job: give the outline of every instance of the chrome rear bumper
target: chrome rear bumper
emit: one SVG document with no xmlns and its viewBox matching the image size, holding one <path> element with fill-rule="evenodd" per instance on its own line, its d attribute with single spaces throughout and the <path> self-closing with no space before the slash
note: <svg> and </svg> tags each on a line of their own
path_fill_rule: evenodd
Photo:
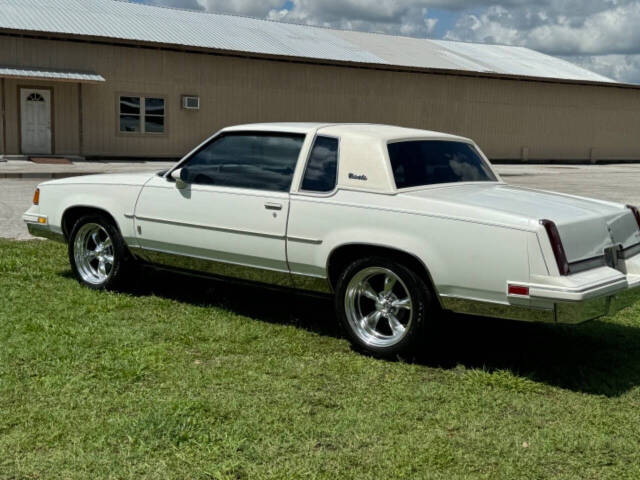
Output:
<svg viewBox="0 0 640 480">
<path fill-rule="evenodd" d="M 531 306 L 486 302 L 475 300 L 441 296 L 441 301 L 443 308 L 456 313 L 520 321 L 565 324 L 577 324 L 596 319 L 604 316 L 611 315 L 640 301 L 640 284 L 634 284 L 614 293 L 609 292 L 598 296 L 586 292 L 586 299 L 574 301 L 560 301 L 556 299 L 550 300 L 548 306 Z"/>
</svg>

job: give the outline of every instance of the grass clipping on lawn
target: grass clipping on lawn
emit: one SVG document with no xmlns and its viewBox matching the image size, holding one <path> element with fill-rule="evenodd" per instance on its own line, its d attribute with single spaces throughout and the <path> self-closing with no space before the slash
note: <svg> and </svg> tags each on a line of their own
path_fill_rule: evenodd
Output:
<svg viewBox="0 0 640 480">
<path fill-rule="evenodd" d="M 612 317 L 573 328 L 456 318 L 448 320 L 437 341 L 425 342 L 425 357 L 412 364 L 375 360 L 353 352 L 337 330 L 330 302 L 284 293 L 163 274 L 146 276 L 147 285 L 128 294 L 97 292 L 82 287 L 72 278 L 64 246 L 48 242 L 0 242 L 0 479 L 44 478 L 85 479 L 89 478 L 174 479 L 325 478 L 330 479 L 513 478 L 640 479 L 640 304 Z"/>
</svg>

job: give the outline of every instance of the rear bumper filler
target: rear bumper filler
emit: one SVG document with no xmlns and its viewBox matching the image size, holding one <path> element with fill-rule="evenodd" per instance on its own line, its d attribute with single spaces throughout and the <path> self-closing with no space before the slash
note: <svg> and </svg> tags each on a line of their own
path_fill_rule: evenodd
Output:
<svg viewBox="0 0 640 480">
<path fill-rule="evenodd" d="M 510 299 L 511 303 L 506 304 L 444 296 L 440 296 L 443 308 L 458 313 L 522 321 L 564 324 L 578 324 L 604 316 L 613 314 L 640 301 L 640 275 L 626 275 L 610 281 L 580 289 L 576 289 L 530 286 L 530 299 L 521 298 Z"/>
</svg>

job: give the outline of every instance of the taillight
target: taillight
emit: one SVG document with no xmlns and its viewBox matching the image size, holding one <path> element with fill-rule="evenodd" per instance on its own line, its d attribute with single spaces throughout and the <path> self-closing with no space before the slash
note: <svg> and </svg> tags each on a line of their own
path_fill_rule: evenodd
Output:
<svg viewBox="0 0 640 480">
<path fill-rule="evenodd" d="M 627 209 L 628 207 L 633 213 L 637 223 L 639 230 L 640 228 L 640 212 L 637 207 L 629 205 L 627 205 Z"/>
<path fill-rule="evenodd" d="M 33 204 L 35 205 L 39 205 L 39 202 L 40 192 L 39 188 L 36 188 L 35 193 L 34 191 Z"/>
<path fill-rule="evenodd" d="M 510 295 L 529 296 L 529 287 L 525 286 L 514 285 L 510 284 L 509 286 L 508 284 L 508 294 Z"/>
<path fill-rule="evenodd" d="M 557 228 L 554 222 L 549 220 L 540 220 L 541 225 L 543 225 L 548 235 L 556 261 L 560 274 L 561 275 L 565 276 L 569 274 L 570 270 L 565 251 Z"/>
</svg>

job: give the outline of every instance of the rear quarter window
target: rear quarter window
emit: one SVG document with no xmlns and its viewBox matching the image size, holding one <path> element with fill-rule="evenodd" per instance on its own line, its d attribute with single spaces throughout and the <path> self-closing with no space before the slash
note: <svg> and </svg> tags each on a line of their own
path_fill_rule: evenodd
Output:
<svg viewBox="0 0 640 480">
<path fill-rule="evenodd" d="M 339 142 L 337 138 L 318 136 L 311 151 L 304 175 L 302 186 L 302 190 L 306 191 L 323 193 L 330 192 L 335 188 L 336 184 Z"/>
<path fill-rule="evenodd" d="M 388 144 L 388 148 L 391 165 L 397 189 L 446 183 L 467 182 L 491 182 L 498 181 L 489 166 L 473 146 L 464 142 L 446 141 L 405 141 Z"/>
</svg>

